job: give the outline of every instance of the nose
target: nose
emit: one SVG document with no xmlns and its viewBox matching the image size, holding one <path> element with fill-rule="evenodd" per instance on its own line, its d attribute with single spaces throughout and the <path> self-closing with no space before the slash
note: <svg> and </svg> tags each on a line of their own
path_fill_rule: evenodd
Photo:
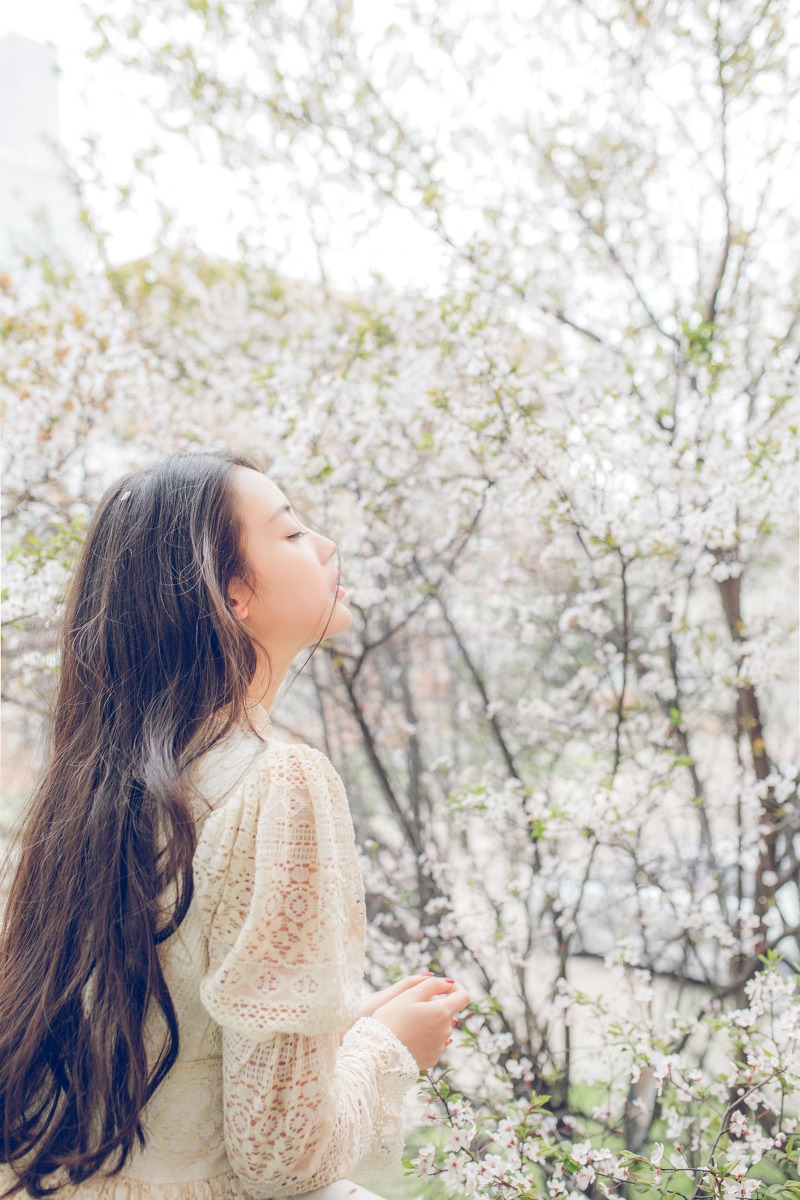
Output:
<svg viewBox="0 0 800 1200">
<path fill-rule="evenodd" d="M 337 543 L 331 539 L 324 536 L 325 535 L 320 535 L 323 542 L 328 544 L 331 548 L 327 561 L 329 561 L 337 555 L 338 551 Z"/>
</svg>

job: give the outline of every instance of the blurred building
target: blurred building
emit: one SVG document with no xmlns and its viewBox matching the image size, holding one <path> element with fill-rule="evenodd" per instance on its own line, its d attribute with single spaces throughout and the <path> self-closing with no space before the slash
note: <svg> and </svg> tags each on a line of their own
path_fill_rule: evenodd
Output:
<svg viewBox="0 0 800 1200">
<path fill-rule="evenodd" d="M 0 38 L 0 271 L 8 270 L 17 254 L 39 254 L 44 250 L 61 252 L 71 259 L 78 259 L 81 253 L 82 239 L 78 216 L 78 203 L 66 180 L 60 148 L 58 79 L 55 47 L 14 34 Z"/>
</svg>

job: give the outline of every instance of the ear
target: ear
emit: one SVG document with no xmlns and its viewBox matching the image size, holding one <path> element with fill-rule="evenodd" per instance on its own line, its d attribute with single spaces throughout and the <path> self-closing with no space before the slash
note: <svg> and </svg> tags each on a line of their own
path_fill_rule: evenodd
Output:
<svg viewBox="0 0 800 1200">
<path fill-rule="evenodd" d="M 230 580 L 228 587 L 228 595 L 229 603 L 234 615 L 242 620 L 246 620 L 248 613 L 248 603 L 252 593 L 250 588 L 239 577 L 235 576 Z"/>
</svg>

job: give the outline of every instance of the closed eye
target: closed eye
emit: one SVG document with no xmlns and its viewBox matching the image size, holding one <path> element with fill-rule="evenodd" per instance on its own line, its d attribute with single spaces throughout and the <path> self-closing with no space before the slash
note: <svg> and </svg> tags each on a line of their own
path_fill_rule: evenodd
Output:
<svg viewBox="0 0 800 1200">
<path fill-rule="evenodd" d="M 302 530 L 296 532 L 291 535 L 288 535 L 289 539 L 290 540 L 307 536 L 307 532 Z"/>
</svg>

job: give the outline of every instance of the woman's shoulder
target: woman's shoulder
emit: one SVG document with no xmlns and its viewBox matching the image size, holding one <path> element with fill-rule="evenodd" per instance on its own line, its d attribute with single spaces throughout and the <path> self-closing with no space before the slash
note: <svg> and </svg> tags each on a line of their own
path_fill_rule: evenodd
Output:
<svg viewBox="0 0 800 1200">
<path fill-rule="evenodd" d="M 341 784 L 338 774 L 329 759 L 322 751 L 307 743 L 288 741 L 275 731 L 265 710 L 250 711 L 191 765 L 190 782 L 200 818 L 223 807 L 244 793 L 269 787 L 270 779 L 303 787 L 311 782 Z"/>
<path fill-rule="evenodd" d="M 218 801 L 198 823 L 198 835 L 193 862 L 196 904 L 208 930 L 221 930 L 225 943 L 242 927 L 254 905 L 260 910 L 275 891 L 294 895 L 296 879 L 302 876 L 308 883 L 308 895 L 339 895 L 344 888 L 348 896 L 359 902 L 360 875 L 355 848 L 355 834 L 344 785 L 325 753 L 306 743 L 288 743 L 276 737 L 260 738 L 242 731 L 221 755 L 242 764 L 234 773 L 236 777 L 215 791 Z M 208 782 L 227 775 L 218 765 L 205 778 L 208 796 L 215 790 Z"/>
<path fill-rule="evenodd" d="M 210 808 L 216 809 L 234 791 L 262 772 L 267 758 L 308 761 L 326 757 L 320 751 L 304 743 L 288 742 L 276 732 L 268 713 L 259 706 L 247 709 L 245 714 L 193 762 L 188 774 L 192 787 Z"/>
</svg>

